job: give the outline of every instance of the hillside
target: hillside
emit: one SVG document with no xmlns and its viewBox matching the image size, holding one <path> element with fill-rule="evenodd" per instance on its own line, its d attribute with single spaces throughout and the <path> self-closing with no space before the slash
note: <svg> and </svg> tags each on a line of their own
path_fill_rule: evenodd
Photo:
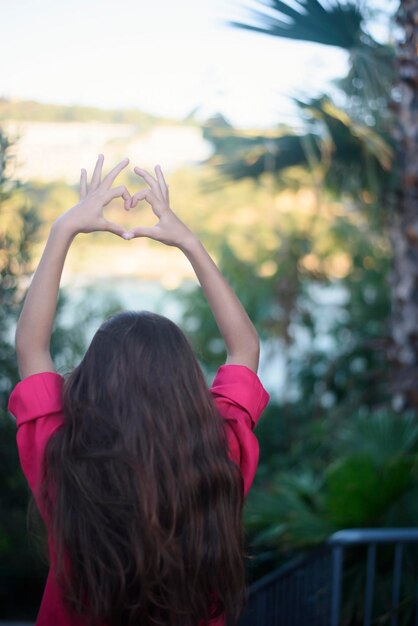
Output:
<svg viewBox="0 0 418 626">
<path fill-rule="evenodd" d="M 105 153 L 106 164 L 113 164 L 127 156 L 144 167 L 152 167 L 159 161 L 166 172 L 201 161 L 209 156 L 211 149 L 209 143 L 203 139 L 203 129 L 193 120 L 178 121 L 160 118 L 138 110 L 110 110 L 74 105 L 56 105 L 30 101 L 15 101 L 0 99 L 0 125 L 14 144 L 15 157 L 11 165 L 15 176 L 24 181 L 36 180 L 46 182 L 61 180 L 74 185 L 77 181 L 81 167 L 92 168 L 99 152 Z"/>
<path fill-rule="evenodd" d="M 148 128 L 157 124 L 170 123 L 168 119 L 161 118 L 137 109 L 103 109 L 89 106 L 73 105 L 61 105 L 37 102 L 38 101 L 13 100 L 5 98 L 0 98 L 0 123 L 6 120 L 40 122 L 98 122 L 118 124 L 133 124 L 143 129 Z"/>
</svg>

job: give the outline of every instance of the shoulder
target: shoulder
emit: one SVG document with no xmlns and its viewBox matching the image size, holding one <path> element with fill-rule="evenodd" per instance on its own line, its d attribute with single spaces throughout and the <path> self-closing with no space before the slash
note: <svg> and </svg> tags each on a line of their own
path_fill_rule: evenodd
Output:
<svg viewBox="0 0 418 626">
<path fill-rule="evenodd" d="M 15 385 L 9 397 L 8 404 L 8 410 L 16 419 L 18 427 L 27 421 L 32 420 L 51 414 L 60 412 L 62 408 L 62 391 L 65 378 L 60 374 L 51 371 L 33 374 L 24 378 Z"/>
<path fill-rule="evenodd" d="M 234 364 L 225 364 L 219 368 L 213 381 L 210 391 L 216 406 L 220 414 L 224 419 L 231 457 L 240 466 L 244 482 L 244 496 L 246 496 L 251 486 L 258 466 L 259 448 L 257 437 L 253 431 L 262 413 L 269 401 L 270 397 L 261 382 L 257 374 L 247 366 Z"/>
<path fill-rule="evenodd" d="M 257 374 L 247 366 L 234 364 L 225 364 L 220 367 L 217 372 L 210 388 L 211 393 L 219 410 L 225 417 L 244 412 L 247 414 L 250 419 L 249 426 L 253 429 L 257 423 L 262 413 L 268 404 L 270 397 Z"/>
<path fill-rule="evenodd" d="M 13 389 L 8 402 L 8 410 L 16 418 L 17 432 L 16 440 L 21 467 L 41 511 L 41 504 L 37 497 L 39 488 L 42 478 L 42 463 L 46 445 L 51 436 L 63 425 L 64 421 L 62 391 L 65 378 L 56 372 L 47 371 L 29 375 L 17 383 Z"/>
</svg>

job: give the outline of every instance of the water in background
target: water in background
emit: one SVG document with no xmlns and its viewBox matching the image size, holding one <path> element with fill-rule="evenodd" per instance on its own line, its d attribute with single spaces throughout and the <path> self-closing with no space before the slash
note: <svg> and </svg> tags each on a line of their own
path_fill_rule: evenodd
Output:
<svg viewBox="0 0 418 626">
<path fill-rule="evenodd" d="M 163 288 L 160 283 L 152 281 L 146 281 L 129 277 L 113 279 L 96 279 L 91 283 L 76 281 L 70 286 L 61 287 L 68 299 L 68 303 L 62 316 L 61 323 L 70 327 L 77 321 L 77 312 L 83 307 L 94 302 L 98 314 L 92 316 L 91 323 L 86 326 L 85 331 L 87 346 L 103 320 L 103 310 L 112 300 L 117 300 L 122 310 L 147 310 L 164 315 L 181 325 L 182 309 L 181 302 L 175 292 Z M 269 342 L 268 346 L 262 342 L 261 348 L 260 363 L 258 374 L 264 385 L 272 396 L 276 396 L 284 389 L 285 381 L 284 359 L 279 346 Z M 197 284 L 191 281 L 185 284 L 192 286 Z"/>
<path fill-rule="evenodd" d="M 305 328 L 296 324 L 292 324 L 291 331 L 294 341 L 293 345 L 286 350 L 281 339 L 272 339 L 267 342 L 261 342 L 260 364 L 258 374 L 262 382 L 273 398 L 291 400 L 300 395 L 294 381 L 287 379 L 287 360 L 294 358 L 313 347 L 332 353 L 339 350 L 329 331 L 331 325 L 345 314 L 343 306 L 348 293 L 339 285 L 326 286 L 311 285 L 309 297 L 313 313 L 316 319 L 317 334 L 312 338 Z M 73 280 L 71 286 L 63 288 L 68 298 L 68 304 L 61 322 L 70 326 L 76 322 L 78 311 L 90 301 L 97 306 L 97 315 L 92 317 L 92 321 L 85 329 L 87 346 L 103 319 L 103 310 L 112 300 L 116 300 L 122 310 L 149 310 L 166 316 L 181 326 L 182 309 L 181 302 L 176 292 L 165 289 L 159 282 L 142 280 L 132 277 L 97 279 L 91 282 Z M 183 284 L 193 288 L 198 282 L 188 281 Z"/>
</svg>

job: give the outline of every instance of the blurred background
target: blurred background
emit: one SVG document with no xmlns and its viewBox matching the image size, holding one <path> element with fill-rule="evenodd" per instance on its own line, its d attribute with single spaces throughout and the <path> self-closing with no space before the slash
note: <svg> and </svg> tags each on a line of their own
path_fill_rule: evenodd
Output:
<svg viewBox="0 0 418 626">
<path fill-rule="evenodd" d="M 15 326 L 26 291 L 43 250 L 52 220 L 78 202 L 80 168 L 85 167 L 90 177 L 99 152 L 105 154 L 104 171 L 128 155 L 131 163 L 120 179 L 132 192 L 141 188 L 141 180 L 132 173 L 134 164 L 150 170 L 159 162 L 169 184 L 172 208 L 201 238 L 240 297 L 263 339 L 259 375 L 272 398 L 257 427 L 261 462 L 245 508 L 245 525 L 249 549 L 248 578 L 253 582 L 292 557 L 318 546 L 337 529 L 354 527 L 415 526 L 418 518 L 418 430 L 415 405 L 390 391 L 391 211 L 388 199 L 394 184 L 393 106 L 395 80 L 396 0 L 361 0 L 338 3 L 331 0 L 257 0 L 99 1 L 19 1 L 3 6 L 0 43 L 0 253 L 0 375 L 0 619 L 35 621 L 48 569 L 26 515 L 29 491 L 18 463 L 15 420 L 7 413 L 8 396 L 19 379 L 13 343 Z M 223 343 L 188 263 L 179 251 L 142 238 L 125 242 L 109 233 L 78 234 L 69 252 L 63 275 L 51 348 L 58 372 L 64 374 L 79 362 L 102 319 L 121 309 L 147 309 L 166 314 L 181 325 L 193 342 L 209 384 L 225 357 Z M 117 201 L 105 209 L 105 216 L 128 226 L 155 223 L 150 207 L 144 202 L 128 215 Z M 353 590 L 347 610 L 355 616 L 360 601 Z"/>
</svg>

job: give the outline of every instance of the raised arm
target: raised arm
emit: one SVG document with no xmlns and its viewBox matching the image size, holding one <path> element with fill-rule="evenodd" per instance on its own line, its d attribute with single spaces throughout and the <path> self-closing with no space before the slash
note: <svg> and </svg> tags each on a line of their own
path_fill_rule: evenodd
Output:
<svg viewBox="0 0 418 626">
<path fill-rule="evenodd" d="M 53 323 L 55 316 L 59 287 L 64 264 L 68 250 L 75 236 L 81 232 L 86 233 L 101 230 L 106 230 L 123 237 L 125 229 L 117 224 L 107 221 L 102 214 L 103 207 L 114 197 L 123 196 L 125 200 L 125 208 L 129 208 L 132 199 L 125 187 L 121 186 L 110 189 L 111 185 L 118 174 L 128 163 L 127 158 L 117 166 L 101 181 L 103 155 L 99 155 L 89 189 L 87 189 L 86 170 L 82 170 L 80 184 L 80 202 L 53 222 L 45 248 L 26 295 L 23 307 L 17 324 L 15 336 L 15 346 L 20 377 L 24 378 L 32 374 L 55 370 L 50 353 L 50 342 Z"/>
<path fill-rule="evenodd" d="M 56 310 L 57 298 L 61 276 L 66 256 L 74 236 L 59 224 L 55 222 L 51 228 L 45 248 L 25 298 L 24 305 L 17 324 L 15 336 L 16 353 L 20 377 L 24 378 L 32 374 L 49 371 L 56 371 L 50 353 L 50 339 Z"/>
<path fill-rule="evenodd" d="M 226 364 L 236 364 L 245 365 L 257 373 L 259 358 L 259 338 L 255 328 L 235 293 L 231 288 L 202 244 L 196 236 L 175 214 L 169 206 L 168 186 L 166 185 L 160 166 L 155 167 L 156 179 L 143 169 L 135 168 L 135 172 L 143 178 L 150 187 L 135 194 L 132 199 L 132 207 L 141 199 L 146 199 L 151 205 L 154 212 L 159 218 L 159 223 L 152 227 L 138 227 L 131 230 L 135 236 L 146 236 L 170 245 L 180 248 L 189 260 L 194 270 L 210 306 L 221 334 L 225 342 L 227 353 Z"/>
<path fill-rule="evenodd" d="M 194 270 L 207 299 L 214 316 L 220 332 L 225 342 L 227 353 L 226 363 L 245 365 L 256 372 L 258 368 L 260 344 L 257 332 L 238 298 L 221 273 L 201 242 L 194 236 L 186 240 L 179 246 L 189 260 Z"/>
</svg>

